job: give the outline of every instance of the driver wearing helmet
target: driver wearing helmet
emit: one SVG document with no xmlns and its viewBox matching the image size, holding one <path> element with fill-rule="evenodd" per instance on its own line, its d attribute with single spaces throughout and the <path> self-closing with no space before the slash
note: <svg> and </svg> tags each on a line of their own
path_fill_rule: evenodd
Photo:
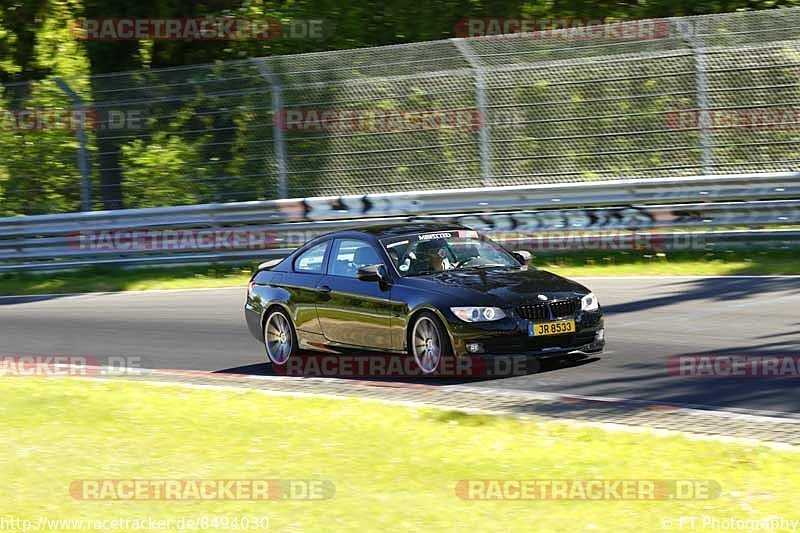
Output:
<svg viewBox="0 0 800 533">
<path fill-rule="evenodd" d="M 442 271 L 451 269 L 452 265 L 448 259 L 447 244 L 444 239 L 432 239 L 434 240 L 420 242 L 416 249 L 418 259 L 428 264 L 423 267 L 423 270 L 428 268 L 432 271 Z"/>
</svg>

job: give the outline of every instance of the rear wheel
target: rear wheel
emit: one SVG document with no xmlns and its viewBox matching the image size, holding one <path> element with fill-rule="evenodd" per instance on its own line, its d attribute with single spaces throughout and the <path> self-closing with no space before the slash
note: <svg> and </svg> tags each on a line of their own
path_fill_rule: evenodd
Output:
<svg viewBox="0 0 800 533">
<path fill-rule="evenodd" d="M 284 365 L 292 355 L 296 354 L 297 348 L 296 336 L 291 321 L 284 311 L 280 310 L 274 310 L 268 314 L 267 318 L 264 323 L 264 342 L 268 359 L 274 365 Z"/>
<path fill-rule="evenodd" d="M 409 339 L 409 349 L 422 373 L 429 374 L 433 372 L 438 368 L 442 355 L 452 355 L 449 338 L 446 330 L 437 316 L 429 312 L 423 312 L 416 318 L 411 329 Z"/>
</svg>

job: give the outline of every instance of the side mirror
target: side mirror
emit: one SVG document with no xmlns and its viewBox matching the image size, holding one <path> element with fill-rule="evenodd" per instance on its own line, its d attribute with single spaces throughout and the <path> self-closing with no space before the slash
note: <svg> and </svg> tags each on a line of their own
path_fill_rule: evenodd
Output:
<svg viewBox="0 0 800 533">
<path fill-rule="evenodd" d="M 362 281 L 375 282 L 375 281 L 387 284 L 390 282 L 390 277 L 384 264 L 376 264 L 361 267 L 358 269 L 357 278 Z"/>
<path fill-rule="evenodd" d="M 526 265 L 532 257 L 532 255 L 529 251 L 525 250 L 517 250 L 512 252 L 512 254 L 522 265 Z"/>
</svg>

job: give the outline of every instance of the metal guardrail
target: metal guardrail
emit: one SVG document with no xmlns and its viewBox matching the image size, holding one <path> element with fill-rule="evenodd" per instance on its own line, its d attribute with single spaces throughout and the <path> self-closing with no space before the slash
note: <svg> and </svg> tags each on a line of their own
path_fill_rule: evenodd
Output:
<svg viewBox="0 0 800 533">
<path fill-rule="evenodd" d="M 257 221 L 269 223 L 391 216 L 462 212 L 542 209 L 665 203 L 723 201 L 748 201 L 760 199 L 800 198 L 800 172 L 783 172 L 751 175 L 726 175 L 623 181 L 597 181 L 588 183 L 459 189 L 380 194 L 263 201 L 187 206 L 0 218 L 0 238 L 21 235 L 62 234 L 89 229 L 119 227 L 123 228 L 210 224 L 238 224 Z"/>
<path fill-rule="evenodd" d="M 800 224 L 800 173 L 751 174 L 514 187 L 501 187 L 219 204 L 7 218 L 0 219 L 0 271 L 55 270 L 102 264 L 137 265 L 247 261 L 283 255 L 316 235 L 344 228 L 357 228 L 371 222 L 429 219 L 458 223 L 487 232 L 504 243 L 535 243 L 543 253 L 559 250 L 558 242 L 579 233 L 591 241 L 592 232 L 608 239 L 622 239 L 645 232 L 662 249 L 676 249 L 682 246 L 709 248 L 764 247 L 792 247 L 800 242 L 800 231 L 763 228 Z M 267 249 L 227 248 L 155 250 L 151 249 L 89 248 L 78 245 L 77 237 L 86 232 L 116 233 L 129 231 L 208 230 L 224 231 L 229 228 L 269 234 Z M 684 230 L 682 239 L 676 236 L 676 230 Z M 742 231 L 741 227 L 761 228 Z"/>
</svg>

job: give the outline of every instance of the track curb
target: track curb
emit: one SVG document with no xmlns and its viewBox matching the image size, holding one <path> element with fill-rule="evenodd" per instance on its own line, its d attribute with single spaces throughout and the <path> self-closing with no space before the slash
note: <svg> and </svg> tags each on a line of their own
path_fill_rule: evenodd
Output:
<svg viewBox="0 0 800 533">
<path fill-rule="evenodd" d="M 800 450 L 800 416 L 769 411 L 713 409 L 699 406 L 539 392 L 489 389 L 464 385 L 430 385 L 418 383 L 369 381 L 334 378 L 267 376 L 164 369 L 139 369 L 124 375 L 96 373 L 89 379 L 130 381 L 164 385 L 169 384 L 207 388 L 248 390 L 276 395 L 349 399 L 356 398 L 384 403 L 499 415 L 551 420 L 625 430 L 654 431 L 660 434 L 682 434 L 693 438 L 740 442 Z"/>
</svg>

